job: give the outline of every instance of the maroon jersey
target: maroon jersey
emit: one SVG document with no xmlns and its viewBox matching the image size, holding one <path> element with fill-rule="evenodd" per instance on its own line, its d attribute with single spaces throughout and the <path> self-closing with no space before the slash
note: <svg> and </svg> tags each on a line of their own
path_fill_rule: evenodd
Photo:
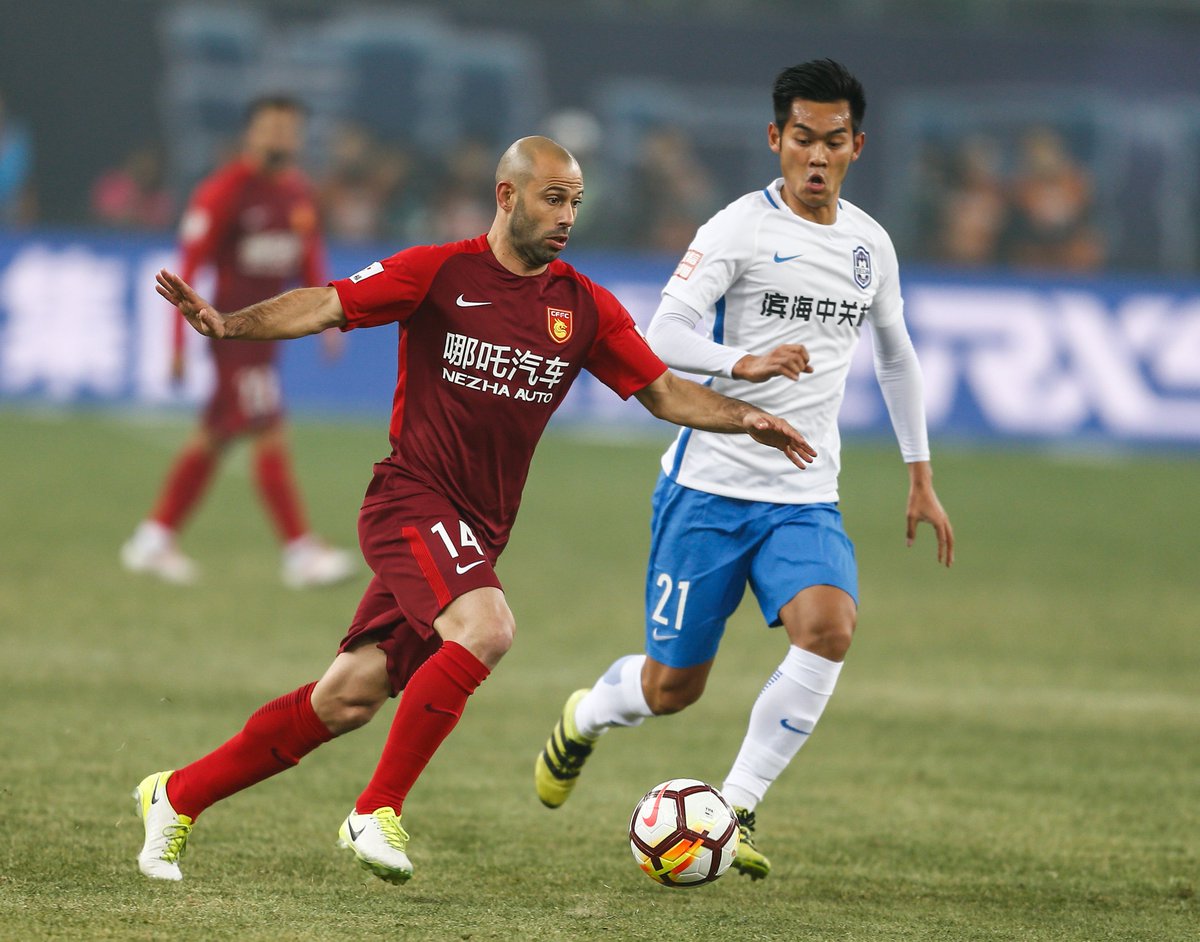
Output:
<svg viewBox="0 0 1200 942">
<path fill-rule="evenodd" d="M 296 168 L 277 175 L 264 175 L 245 159 L 237 159 L 220 168 L 198 185 L 181 223 L 181 278 L 191 283 L 197 269 L 209 264 L 215 267 L 216 280 L 213 303 L 219 311 L 233 311 L 276 295 L 294 285 L 310 286 L 324 283 L 324 253 L 319 233 L 316 206 L 309 181 Z M 233 362 L 262 363 L 272 361 L 274 344 L 257 342 L 213 343 L 214 355 Z M 182 317 L 178 322 L 176 350 L 182 349 Z"/>
<path fill-rule="evenodd" d="M 391 455 L 378 465 L 367 503 L 398 499 L 411 487 L 442 493 L 462 513 L 495 558 L 504 545 L 516 515 L 533 452 L 545 426 L 581 369 L 586 369 L 624 398 L 645 387 L 667 370 L 636 329 L 631 317 L 613 295 L 558 259 L 538 276 L 522 277 L 505 269 L 492 253 L 485 236 L 446 245 L 413 247 L 333 283 L 347 318 L 346 329 L 399 322 L 398 379 L 390 425 Z"/>
</svg>

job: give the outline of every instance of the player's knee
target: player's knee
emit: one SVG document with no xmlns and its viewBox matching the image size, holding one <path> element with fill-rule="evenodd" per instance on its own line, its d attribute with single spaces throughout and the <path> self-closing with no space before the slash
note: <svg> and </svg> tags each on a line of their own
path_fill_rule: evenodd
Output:
<svg viewBox="0 0 1200 942">
<path fill-rule="evenodd" d="M 667 715 L 677 713 L 698 701 L 704 690 L 704 684 L 692 682 L 677 684 L 657 684 L 642 690 L 648 705 L 654 715 Z"/>
<path fill-rule="evenodd" d="M 444 640 L 454 642 L 465 648 L 491 670 L 512 646 L 516 632 L 515 620 L 501 593 L 491 588 L 470 593 L 455 601 L 435 621 L 434 628 Z"/>
<path fill-rule="evenodd" d="M 511 648 L 515 638 L 515 622 L 511 619 L 499 619 L 484 626 L 478 640 L 478 650 L 477 655 L 483 663 L 494 666 Z"/>
<path fill-rule="evenodd" d="M 384 652 L 374 644 L 360 642 L 357 647 L 339 654 L 311 692 L 311 705 L 318 718 L 335 737 L 365 725 L 389 698 L 391 691 Z"/>
<path fill-rule="evenodd" d="M 447 639 L 453 640 L 465 647 L 477 658 L 491 670 L 509 650 L 514 642 L 516 629 L 514 617 L 506 610 L 493 613 L 468 625 L 462 626 Z"/>
<path fill-rule="evenodd" d="M 322 700 L 319 707 L 314 703 L 318 717 L 334 736 L 339 736 L 368 724 L 387 698 L 347 694 L 338 694 Z"/>
<path fill-rule="evenodd" d="M 851 611 L 832 616 L 817 618 L 805 625 L 798 646 L 829 660 L 842 661 L 849 651 L 856 625 L 856 614 Z"/>
</svg>

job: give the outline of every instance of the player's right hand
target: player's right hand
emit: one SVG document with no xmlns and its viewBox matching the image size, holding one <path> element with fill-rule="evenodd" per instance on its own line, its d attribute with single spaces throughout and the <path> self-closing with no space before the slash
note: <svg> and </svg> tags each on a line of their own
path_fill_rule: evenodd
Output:
<svg viewBox="0 0 1200 942">
<path fill-rule="evenodd" d="M 776 448 L 783 452 L 796 467 L 803 470 L 816 459 L 817 453 L 811 444 L 787 421 L 771 414 L 752 408 L 741 418 L 744 431 L 761 444 Z"/>
<path fill-rule="evenodd" d="M 805 346 L 796 344 L 782 344 L 763 356 L 747 354 L 736 362 L 731 372 L 732 378 L 755 383 L 760 383 L 776 376 L 783 376 L 796 381 L 802 373 L 812 373 L 813 369 L 809 363 L 809 355 Z"/>
<path fill-rule="evenodd" d="M 220 338 L 225 335 L 224 317 L 177 275 L 163 268 L 156 274 L 156 291 L 166 300 L 177 307 L 194 329 L 207 337 Z"/>
</svg>

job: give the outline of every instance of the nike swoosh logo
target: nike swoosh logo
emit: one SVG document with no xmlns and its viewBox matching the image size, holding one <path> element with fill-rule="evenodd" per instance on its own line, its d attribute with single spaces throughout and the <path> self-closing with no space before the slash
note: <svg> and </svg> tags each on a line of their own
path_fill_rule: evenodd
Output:
<svg viewBox="0 0 1200 942">
<path fill-rule="evenodd" d="M 151 804 L 155 804 L 159 799 L 159 793 L 158 795 L 159 786 L 162 780 L 161 776 L 155 780 L 154 788 L 152 792 Z"/>
<path fill-rule="evenodd" d="M 791 725 L 786 717 L 780 720 L 781 726 L 791 732 L 805 736 L 811 735 L 811 730 L 809 731 L 802 730 Z"/>
<path fill-rule="evenodd" d="M 470 307 L 490 305 L 493 302 L 487 301 L 468 301 L 464 299 L 464 295 L 460 294 L 455 301 L 458 307 Z"/>
<path fill-rule="evenodd" d="M 647 827 L 652 827 L 656 824 L 658 817 L 660 804 L 667 786 L 665 786 L 659 792 L 656 797 L 654 804 L 649 812 L 643 818 L 643 824 Z"/>
<path fill-rule="evenodd" d="M 347 819 L 347 829 L 350 835 L 352 841 L 357 841 L 361 834 L 365 831 L 365 827 L 360 829 L 356 832 L 351 822 Z"/>
<path fill-rule="evenodd" d="M 454 711 L 441 708 L 435 706 L 431 703 L 427 702 L 425 706 L 426 711 L 435 714 L 450 716 L 455 716 Z"/>
<path fill-rule="evenodd" d="M 656 641 L 661 641 L 670 640 L 678 637 L 680 632 L 669 629 L 661 633 L 659 629 L 655 628 L 652 633 L 652 639 Z"/>
<path fill-rule="evenodd" d="M 774 261 L 777 263 L 783 263 L 803 257 L 802 254 L 787 256 L 780 256 L 777 251 L 774 255 Z"/>
<path fill-rule="evenodd" d="M 479 560 L 465 566 L 461 565 L 456 565 L 456 572 L 459 574 L 463 574 L 476 567 L 483 564 L 487 560 Z"/>
</svg>

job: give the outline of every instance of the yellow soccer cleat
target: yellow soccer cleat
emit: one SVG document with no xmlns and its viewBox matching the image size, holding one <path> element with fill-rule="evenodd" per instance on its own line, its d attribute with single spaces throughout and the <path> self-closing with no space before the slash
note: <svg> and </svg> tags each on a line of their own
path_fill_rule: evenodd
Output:
<svg viewBox="0 0 1200 942">
<path fill-rule="evenodd" d="M 588 688 L 575 691 L 568 699 L 545 747 L 535 761 L 535 786 L 538 797 L 543 804 L 551 808 L 559 807 L 566 801 L 575 785 L 584 763 L 592 751 L 596 740 L 583 737 L 575 727 L 574 716 L 578 704 L 589 692 Z"/>
<path fill-rule="evenodd" d="M 764 878 L 769 874 L 771 867 L 770 860 L 756 848 L 753 837 L 755 826 L 755 813 L 744 808 L 734 806 L 734 810 L 739 826 L 739 841 L 735 858 L 731 865 L 742 874 L 750 876 L 753 881 Z"/>
<path fill-rule="evenodd" d="M 383 807 L 369 814 L 350 813 L 340 826 L 338 846 L 350 850 L 355 856 L 362 867 L 386 882 L 399 885 L 407 881 L 413 876 L 413 866 L 406 853 L 409 836 L 400 823 L 400 818 L 391 807 Z"/>
<path fill-rule="evenodd" d="M 167 798 L 166 784 L 174 770 L 151 774 L 144 779 L 132 793 L 145 829 L 144 845 L 138 856 L 139 869 L 146 877 L 174 881 L 183 880 L 178 861 L 184 854 L 193 823 L 192 818 L 177 813 Z"/>
</svg>

